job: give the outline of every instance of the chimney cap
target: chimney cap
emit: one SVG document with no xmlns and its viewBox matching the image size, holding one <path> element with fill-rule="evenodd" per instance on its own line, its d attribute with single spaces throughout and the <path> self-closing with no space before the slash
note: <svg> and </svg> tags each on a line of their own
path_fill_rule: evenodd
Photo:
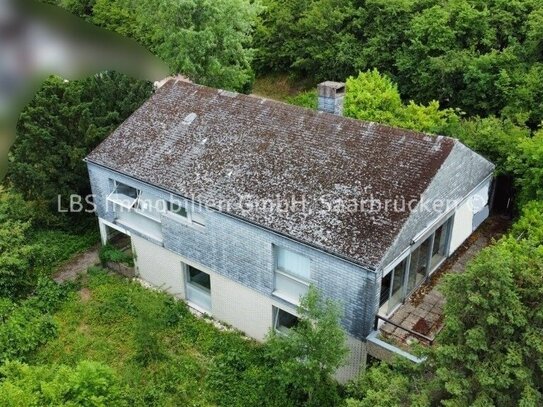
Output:
<svg viewBox="0 0 543 407">
<path fill-rule="evenodd" d="M 345 93 L 345 83 L 341 82 L 329 81 L 325 81 L 318 84 L 317 87 L 319 96 L 332 97 Z"/>
</svg>

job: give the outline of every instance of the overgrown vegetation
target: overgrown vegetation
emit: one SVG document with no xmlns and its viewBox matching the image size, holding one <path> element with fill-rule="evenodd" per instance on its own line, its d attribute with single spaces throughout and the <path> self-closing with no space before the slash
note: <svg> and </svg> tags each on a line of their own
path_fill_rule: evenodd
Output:
<svg viewBox="0 0 543 407">
<path fill-rule="evenodd" d="M 36 202 L 42 209 L 55 215 L 55 220 L 59 220 L 59 210 L 68 210 L 71 194 L 85 197 L 90 191 L 87 171 L 83 158 L 150 96 L 152 88 L 151 83 L 132 79 L 114 72 L 106 72 L 80 81 L 66 81 L 57 77 L 52 77 L 46 81 L 20 116 L 17 128 L 17 139 L 10 152 L 10 160 L 8 166 L 8 179 L 11 186 L 27 200 Z M 89 210 L 93 208 L 82 199 L 83 210 Z"/>
<path fill-rule="evenodd" d="M 540 0 L 521 0 L 513 2 L 465 0 L 457 1 L 417 0 L 413 1 L 395 0 L 297 0 L 286 2 L 279 0 L 263 0 L 265 8 L 255 36 L 256 68 L 259 72 L 288 72 L 297 77 L 312 77 L 315 82 L 323 80 L 343 80 L 348 76 L 375 68 L 392 77 L 406 99 L 424 103 L 436 100 L 443 106 L 459 108 L 471 115 L 501 115 L 518 124 L 527 124 L 534 129 L 543 120 L 541 80 L 543 75 L 542 6 Z"/>
<path fill-rule="evenodd" d="M 249 93 L 256 73 L 265 76 L 256 92 L 308 108 L 316 108 L 316 92 L 292 93 L 322 80 L 347 80 L 345 115 L 411 129 L 456 137 L 497 164 L 497 173 L 513 177 L 520 216 L 510 234 L 485 251 L 463 273 L 448 277 L 442 286 L 447 298 L 444 330 L 426 362 L 418 367 L 402 363 L 372 365 L 360 379 L 341 390 L 329 377 L 344 356 L 336 306 L 312 293 L 305 300 L 300 324 L 287 336 L 271 335 L 268 345 L 259 345 L 234 332 L 220 331 L 206 321 L 193 316 L 184 304 L 94 268 L 78 289 L 56 285 L 47 279 L 65 259 L 97 242 L 97 229 L 91 215 L 76 216 L 57 213 L 58 195 L 65 201 L 72 194 L 88 194 L 89 186 L 82 158 L 151 94 L 151 85 L 110 71 L 82 81 L 69 82 L 50 77 L 20 117 L 17 141 L 10 154 L 9 177 L 0 191 L 0 405 L 205 405 L 250 406 L 256 405 L 439 406 L 534 406 L 543 404 L 542 288 L 543 284 L 543 103 L 543 5 L 540 0 L 496 1 L 460 0 L 312 0 L 128 1 L 49 0 L 98 25 L 136 39 L 168 63 L 173 73 L 182 73 L 198 83 Z M 107 247 L 101 251 L 102 261 L 130 262 L 122 253 Z"/>
<path fill-rule="evenodd" d="M 94 224 L 90 225 L 87 231 L 72 231 L 60 228 L 50 229 L 44 225 L 44 220 L 54 216 L 47 210 L 43 210 L 33 202 L 24 201 L 18 193 L 0 188 L 0 297 L 15 298 L 21 298 L 33 291 L 41 275 L 51 275 L 57 266 L 76 253 L 88 248 L 98 240 L 98 234 Z"/>
<path fill-rule="evenodd" d="M 109 262 L 118 263 L 124 264 L 130 266 L 134 266 L 134 261 L 133 256 L 115 247 L 110 244 L 106 244 L 101 247 L 99 254 L 100 259 L 102 264 L 105 265 Z"/>
<path fill-rule="evenodd" d="M 288 337 L 278 337 L 268 345 L 259 344 L 234 331 L 217 329 L 210 321 L 197 317 L 190 313 L 186 305 L 161 292 L 150 291 L 133 282 L 95 268 L 89 271 L 88 278 L 77 291 L 73 289 L 52 318 L 55 329 L 54 334 L 48 335 L 44 345 L 28 359 L 30 366 L 8 365 L 0 386 L 12 385 L 22 392 L 32 390 L 28 397 L 47 397 L 40 393 L 39 384 L 46 380 L 56 381 L 56 373 L 43 377 L 47 365 L 51 367 L 51 372 L 64 372 L 68 367 L 89 368 L 86 361 L 93 361 L 97 377 L 110 377 L 114 379 L 110 385 L 121 389 L 122 401 L 128 405 L 203 405 L 246 406 L 258 404 L 278 406 L 304 405 L 307 399 L 313 400 L 312 405 L 321 405 L 325 394 L 328 406 L 340 401 L 336 387 L 329 375 L 343 361 L 344 354 L 343 345 L 344 334 L 339 326 L 337 305 L 326 302 L 314 291 L 305 301 L 306 307 L 299 326 L 294 328 Z M 292 359 L 285 356 L 288 351 L 296 351 L 300 357 Z M 309 351 L 304 343 L 306 338 L 316 346 Z M 66 397 L 65 387 L 61 385 L 58 397 Z M 91 387 L 88 395 L 95 395 Z M 268 391 L 274 387 L 273 395 Z"/>
</svg>

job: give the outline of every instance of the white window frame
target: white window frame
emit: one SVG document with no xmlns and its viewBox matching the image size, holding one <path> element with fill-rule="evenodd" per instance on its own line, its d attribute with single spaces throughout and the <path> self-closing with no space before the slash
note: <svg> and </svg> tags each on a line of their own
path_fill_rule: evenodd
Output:
<svg viewBox="0 0 543 407">
<path fill-rule="evenodd" d="M 273 318 L 273 329 L 277 334 L 284 335 L 288 335 L 289 332 L 291 328 L 284 327 L 282 330 L 278 325 L 279 319 L 279 313 L 282 312 L 286 313 L 294 317 L 299 321 L 299 316 L 294 313 L 285 310 L 276 306 L 272 306 Z"/>
<path fill-rule="evenodd" d="M 211 274 L 200 267 L 194 266 L 186 263 L 182 263 L 182 267 L 184 276 L 185 286 L 185 294 L 186 300 L 190 306 L 200 312 L 205 313 L 211 315 L 212 307 L 212 303 L 211 288 L 212 290 Z M 203 288 L 195 284 L 190 281 L 190 267 L 199 270 L 199 271 L 208 275 L 210 280 L 210 286 L 209 290 Z M 209 309 L 192 301 L 189 296 L 190 289 L 194 289 L 204 295 L 209 296 Z"/>
<path fill-rule="evenodd" d="M 206 226 L 206 218 L 202 211 L 196 211 L 191 208 L 186 204 L 187 202 L 178 201 L 174 202 L 168 201 L 167 214 L 175 220 L 182 223 L 198 228 L 204 229 Z M 174 212 L 168 208 L 173 204 L 179 205 L 184 208 L 186 212 L 186 216 L 181 215 Z M 197 213 L 196 217 L 193 215 Z"/>
<path fill-rule="evenodd" d="M 113 179 L 112 178 L 113 184 L 113 191 L 108 195 L 107 200 L 115 205 L 121 206 L 122 208 L 129 209 L 133 209 L 138 199 L 141 194 L 141 190 L 139 189 Z M 119 184 L 132 188 L 136 191 L 136 198 L 129 197 L 128 195 L 119 194 L 116 192 Z M 121 195 L 129 199 L 124 199 L 126 200 L 121 199 L 117 199 L 117 196 L 122 196 Z M 125 202 L 131 202 L 128 204 Z"/>
<path fill-rule="evenodd" d="M 305 286 L 306 290 L 304 294 L 305 295 L 309 289 L 311 282 L 311 259 L 308 257 L 297 252 L 277 245 L 273 245 L 274 263 L 274 286 L 273 295 L 283 300 L 295 305 L 299 305 L 301 296 L 297 298 L 293 298 L 287 294 L 280 291 L 276 288 L 277 284 L 277 275 L 285 278 L 297 284 Z M 279 250 L 285 250 L 300 256 L 307 258 L 309 261 L 309 269 L 310 279 L 305 279 L 301 278 L 290 273 L 286 270 L 284 270 L 278 267 L 278 262 Z"/>
<path fill-rule="evenodd" d="M 142 202 L 142 196 L 146 193 L 143 193 L 145 192 L 140 190 L 138 196 L 136 203 L 133 207 L 134 212 L 151 220 L 158 223 L 161 223 L 160 214 L 162 213 L 159 209 L 157 212 L 158 216 L 154 216 L 150 214 L 150 210 L 149 212 L 144 209 L 142 209 L 138 208 L 138 203 Z M 151 195 L 155 194 L 149 193 L 147 194 Z M 159 197 L 159 199 L 157 201 L 161 199 Z"/>
</svg>

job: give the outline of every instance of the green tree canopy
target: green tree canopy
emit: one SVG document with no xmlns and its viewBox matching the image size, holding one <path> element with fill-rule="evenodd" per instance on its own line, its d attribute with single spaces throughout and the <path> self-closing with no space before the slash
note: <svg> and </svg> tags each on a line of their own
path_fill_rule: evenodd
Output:
<svg viewBox="0 0 543 407">
<path fill-rule="evenodd" d="M 88 153 L 150 96 L 153 84 L 135 80 L 113 72 L 106 72 L 81 81 L 65 81 L 57 77 L 49 78 L 20 116 L 17 130 L 18 134 L 17 139 L 11 150 L 8 168 L 8 179 L 12 186 L 28 200 L 35 200 L 56 211 L 58 194 L 67 200 L 71 194 L 85 195 L 90 192 L 86 167 L 82 160 Z"/>
<path fill-rule="evenodd" d="M 220 88 L 242 91 L 249 91 L 255 76 L 251 66 L 253 57 L 252 42 L 252 33 L 261 9 L 258 3 L 248 0 L 164 0 L 155 1 L 109 0 L 84 1 L 74 0 L 58 0 L 58 4 L 98 25 L 134 39 L 147 47 L 152 52 L 166 62 L 173 73 L 181 73 L 197 83 Z"/>
<path fill-rule="evenodd" d="M 518 124 L 527 123 L 534 130 L 543 119 L 541 82 L 543 78 L 543 44 L 541 33 L 543 6 L 540 0 L 518 0 L 513 2 L 469 0 L 362 0 L 298 0 L 286 2 L 279 0 L 264 0 L 263 4 L 267 7 L 256 35 L 257 67 L 262 73 L 270 70 L 288 72 L 298 77 L 310 76 L 316 80 L 341 80 L 360 71 L 376 68 L 393 77 L 405 99 L 425 104 L 435 100 L 445 107 L 459 108 L 471 115 L 503 115 Z"/>
<path fill-rule="evenodd" d="M 282 390 L 292 399 L 301 401 L 313 406 L 331 405 L 339 400 L 331 376 L 340 366 L 344 364 L 347 353 L 345 333 L 339 322 L 340 314 L 338 305 L 330 300 L 324 300 L 316 288 L 311 287 L 308 293 L 301 301 L 299 309 L 299 322 L 287 334 L 271 331 L 268 343 L 268 355 L 273 364 L 271 375 L 273 379 Z"/>
<path fill-rule="evenodd" d="M 480 406 L 493 405 L 508 406 L 518 405 L 527 406 L 538 405 L 543 402 L 543 335 L 543 303 L 543 255 L 541 233 L 536 231 L 538 238 L 531 236 L 530 224 L 542 225 L 543 213 L 541 203 L 529 205 L 514 233 L 486 249 L 469 265 L 464 273 L 448 275 L 444 290 L 447 300 L 445 310 L 445 327 L 440 336 L 435 355 L 436 372 L 448 395 L 445 405 L 450 406 L 467 405 Z"/>
</svg>

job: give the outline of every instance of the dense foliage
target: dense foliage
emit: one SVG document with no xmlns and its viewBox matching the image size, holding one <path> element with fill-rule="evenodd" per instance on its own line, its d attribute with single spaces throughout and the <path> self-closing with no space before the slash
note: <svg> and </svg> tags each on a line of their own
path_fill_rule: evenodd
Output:
<svg viewBox="0 0 543 407">
<path fill-rule="evenodd" d="M 110 368 L 100 363 L 88 361 L 81 361 L 74 367 L 59 365 L 30 366 L 19 362 L 9 362 L 0 368 L 0 374 L 3 379 L 0 383 L 0 405 L 7 406 L 19 406 L 23 407 L 36 406 L 52 406 L 67 407 L 71 406 L 116 407 L 129 405 L 121 389 L 114 371 Z"/>
<path fill-rule="evenodd" d="M 393 0 L 295 0 L 287 2 L 279 0 L 263 0 L 266 8 L 256 35 L 257 69 L 261 72 L 278 71 L 289 72 L 299 77 L 308 76 L 316 80 L 341 80 L 360 71 L 376 68 L 392 77 L 406 98 L 425 103 L 436 100 L 446 107 L 460 108 L 472 115 L 501 114 L 519 124 L 527 123 L 532 127 L 537 126 L 543 119 L 541 82 L 543 77 L 543 6 L 540 0 L 520 0 L 512 2 L 468 0 Z"/>
<path fill-rule="evenodd" d="M 82 17 L 86 18 L 95 24 L 135 39 L 167 63 L 173 73 L 181 73 L 198 83 L 221 88 L 242 91 L 249 91 L 255 78 L 251 65 L 254 53 L 252 49 L 252 33 L 260 7 L 258 3 L 248 0 L 145 0 L 141 1 L 123 0 L 98 0 L 90 2 L 86 0 L 58 0 L 53 2 Z"/>
<path fill-rule="evenodd" d="M 268 353 L 271 359 L 275 361 L 272 373 L 277 388 L 285 388 L 290 400 L 299 400 L 309 406 L 333 405 L 338 403 L 338 394 L 335 388 L 337 386 L 331 379 L 333 373 L 344 364 L 348 351 L 345 345 L 346 337 L 344 331 L 338 323 L 341 314 L 338 305 L 331 301 L 323 299 L 317 290 L 313 286 L 302 300 L 300 306 L 300 318 L 296 326 L 290 329 L 287 335 L 280 333 L 272 332 L 268 342 Z"/>
<path fill-rule="evenodd" d="M 95 226 L 84 232 L 75 233 L 71 231 L 59 229 L 53 230 L 43 226 L 44 222 L 43 218 L 49 218 L 49 214 L 41 210 L 39 206 L 32 202 L 24 201 L 20 195 L 0 187 L 0 297 L 18 298 L 28 294 L 33 290 L 41 274 L 50 275 L 61 262 L 67 260 L 74 254 L 87 248 L 97 241 L 97 232 Z"/>
<path fill-rule="evenodd" d="M 446 296 L 445 324 L 436 353 L 437 374 L 449 395 L 444 404 L 449 406 L 466 405 L 482 406 L 487 405 L 540 405 L 543 401 L 543 302 L 543 241 L 541 234 L 543 223 L 543 203 L 535 202 L 529 205 L 510 235 L 483 251 L 467 268 L 466 273 L 449 275 L 444 288 Z"/>
<path fill-rule="evenodd" d="M 10 360 L 23 360 L 29 356 L 40 346 L 56 335 L 57 326 L 51 315 L 60 305 L 66 297 L 66 289 L 47 278 L 41 278 L 38 282 L 35 291 L 32 296 L 18 303 L 8 298 L 0 298 L 0 366 Z"/>
<path fill-rule="evenodd" d="M 84 196 L 90 192 L 87 170 L 83 160 L 88 153 L 150 96 L 152 88 L 151 83 L 135 80 L 114 72 L 106 72 L 81 81 L 65 81 L 60 78 L 53 77 L 46 81 L 21 115 L 18 124 L 16 141 L 10 152 L 8 179 L 14 188 L 22 194 L 25 199 L 36 201 L 56 212 L 60 195 L 63 210 L 68 207 L 70 194 L 76 194 Z"/>
</svg>

